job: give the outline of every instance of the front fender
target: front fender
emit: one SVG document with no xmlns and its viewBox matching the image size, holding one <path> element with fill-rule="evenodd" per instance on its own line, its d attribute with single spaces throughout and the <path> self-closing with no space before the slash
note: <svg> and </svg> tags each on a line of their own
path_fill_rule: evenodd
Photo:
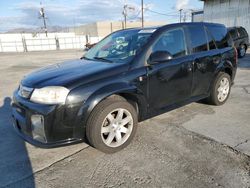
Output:
<svg viewBox="0 0 250 188">
<path fill-rule="evenodd" d="M 82 117 L 83 125 L 86 125 L 87 120 L 89 116 L 92 111 L 96 106 L 98 104 L 103 100 L 112 95 L 117 94 L 127 94 L 131 96 L 137 100 L 139 107 L 140 105 L 142 109 L 146 110 L 146 99 L 142 92 L 135 86 L 125 82 L 118 82 L 120 83 L 115 83 L 103 86 L 94 92 L 87 98 L 82 106 L 79 111 L 77 115 L 78 117 Z M 145 113 L 147 112 L 142 112 Z"/>
<path fill-rule="evenodd" d="M 113 84 L 104 86 L 100 88 L 90 95 L 90 97 L 86 100 L 85 105 L 88 106 L 88 111 L 86 112 L 90 113 L 94 108 L 97 104 L 106 98 L 114 94 L 123 93 L 133 93 L 137 92 L 137 90 L 135 86 L 127 84 L 128 83 L 115 83 Z"/>
</svg>

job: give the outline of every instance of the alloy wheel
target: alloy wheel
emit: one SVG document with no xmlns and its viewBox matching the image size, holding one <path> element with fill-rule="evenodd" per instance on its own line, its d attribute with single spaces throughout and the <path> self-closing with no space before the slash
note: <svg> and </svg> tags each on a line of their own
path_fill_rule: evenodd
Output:
<svg viewBox="0 0 250 188">
<path fill-rule="evenodd" d="M 130 112 L 127 110 L 123 108 L 118 108 L 109 113 L 105 118 L 102 124 L 101 131 L 101 136 L 103 141 L 107 146 L 112 147 L 118 147 L 125 143 L 131 135 L 133 127 L 133 118 Z"/>
<path fill-rule="evenodd" d="M 219 101 L 221 102 L 225 101 L 228 96 L 230 88 L 229 82 L 228 78 L 224 77 L 223 77 L 220 82 L 220 84 L 217 90 L 218 91 L 218 95 L 217 96 Z"/>
</svg>

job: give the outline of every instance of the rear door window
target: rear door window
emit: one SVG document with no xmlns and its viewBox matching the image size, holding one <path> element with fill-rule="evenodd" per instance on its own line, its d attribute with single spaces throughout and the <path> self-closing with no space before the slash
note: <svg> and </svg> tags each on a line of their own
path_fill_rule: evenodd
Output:
<svg viewBox="0 0 250 188">
<path fill-rule="evenodd" d="M 207 27 L 209 31 L 212 35 L 215 40 L 217 47 L 220 49 L 224 48 L 229 46 L 228 42 L 230 41 L 229 36 L 226 28 L 222 26 L 210 25 L 207 26 Z"/>
<path fill-rule="evenodd" d="M 196 26 L 188 26 L 188 32 L 191 46 L 192 50 L 193 53 L 205 51 L 209 50 L 208 49 L 206 34 L 203 26 L 198 25 Z"/>
</svg>

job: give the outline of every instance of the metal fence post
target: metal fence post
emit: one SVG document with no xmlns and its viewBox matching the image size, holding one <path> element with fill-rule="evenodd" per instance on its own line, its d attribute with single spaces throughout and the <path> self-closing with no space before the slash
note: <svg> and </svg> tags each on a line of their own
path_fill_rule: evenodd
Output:
<svg viewBox="0 0 250 188">
<path fill-rule="evenodd" d="M 22 38 L 22 41 L 24 52 L 28 52 L 27 47 L 26 41 L 24 35 Z"/>
<path fill-rule="evenodd" d="M 17 41 L 15 39 L 15 44 L 16 52 L 18 52 Z"/>
<path fill-rule="evenodd" d="M 59 40 L 56 36 L 55 38 L 56 46 L 56 50 L 60 50 L 60 45 Z"/>
<path fill-rule="evenodd" d="M 0 40 L 1 52 L 4 52 L 1 39 Z"/>
</svg>

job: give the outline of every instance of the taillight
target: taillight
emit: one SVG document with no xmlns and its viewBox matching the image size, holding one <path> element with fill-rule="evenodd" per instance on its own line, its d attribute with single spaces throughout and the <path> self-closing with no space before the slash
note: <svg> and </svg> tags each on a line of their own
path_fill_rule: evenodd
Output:
<svg viewBox="0 0 250 188">
<path fill-rule="evenodd" d="M 234 47 L 235 53 L 235 63 L 238 64 L 238 52 L 236 48 L 237 47 Z"/>
</svg>

